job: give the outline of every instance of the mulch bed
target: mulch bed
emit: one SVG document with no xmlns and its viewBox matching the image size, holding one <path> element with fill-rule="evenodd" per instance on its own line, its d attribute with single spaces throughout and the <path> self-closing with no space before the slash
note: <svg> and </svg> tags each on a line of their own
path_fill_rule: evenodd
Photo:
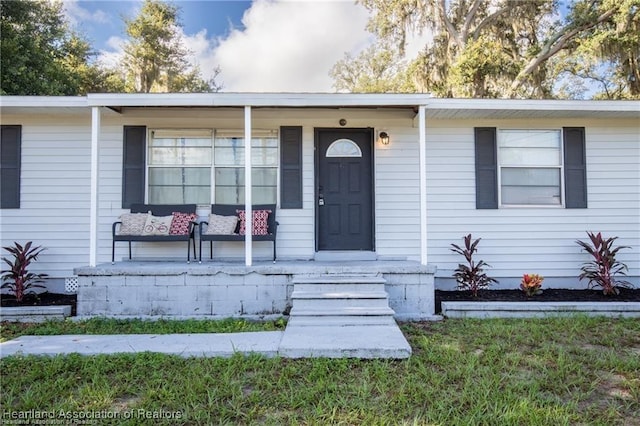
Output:
<svg viewBox="0 0 640 426">
<path fill-rule="evenodd" d="M 10 295 L 2 294 L 0 300 L 0 306 L 5 307 L 35 306 L 70 305 L 71 307 L 71 315 L 75 317 L 76 313 L 77 297 L 75 294 L 61 294 L 45 292 L 40 294 L 31 294 L 24 296 L 22 302 L 18 303 L 14 297 Z"/>
<path fill-rule="evenodd" d="M 436 313 L 441 312 L 441 301 L 489 301 L 522 302 L 531 301 L 546 302 L 640 302 L 640 289 L 634 289 L 620 288 L 620 294 L 615 296 L 605 296 L 601 290 L 594 290 L 586 289 L 580 290 L 558 289 L 544 289 L 542 294 L 531 297 L 527 297 L 523 291 L 519 290 L 479 290 L 477 299 L 473 297 L 470 291 L 455 291 L 436 290 L 435 295 Z"/>
</svg>

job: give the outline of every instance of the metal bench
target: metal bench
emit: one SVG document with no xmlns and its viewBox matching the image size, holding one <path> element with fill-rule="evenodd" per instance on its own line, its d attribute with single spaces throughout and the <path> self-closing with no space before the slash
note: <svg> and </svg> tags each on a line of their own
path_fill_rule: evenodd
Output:
<svg viewBox="0 0 640 426">
<path fill-rule="evenodd" d="M 271 210 L 267 220 L 268 229 L 267 230 L 268 235 L 252 235 L 252 241 L 273 241 L 273 260 L 275 263 L 276 257 L 276 239 L 278 223 L 276 220 L 276 204 L 264 204 L 262 205 L 253 205 L 251 210 Z M 200 263 L 202 260 L 202 245 L 203 241 L 210 241 L 210 258 L 213 259 L 213 241 L 245 241 L 245 236 L 238 233 L 240 225 L 239 221 L 234 234 L 206 234 L 206 227 L 210 224 L 206 221 L 202 221 L 199 226 L 200 248 Z M 245 210 L 245 205 L 233 205 L 211 204 L 211 213 L 223 216 L 238 216 L 237 210 Z"/>
<path fill-rule="evenodd" d="M 129 259 L 131 259 L 131 242 L 156 242 L 187 241 L 187 263 L 190 263 L 191 242 L 193 242 L 194 259 L 196 256 L 195 233 L 196 222 L 191 222 L 189 226 L 189 230 L 188 234 L 180 235 L 119 235 L 117 231 L 122 222 L 118 221 L 112 224 L 112 264 L 114 263 L 115 257 L 115 245 L 116 241 L 126 241 L 129 245 Z M 150 211 L 153 216 L 170 216 L 173 212 L 190 213 L 196 213 L 196 204 L 173 205 L 147 204 L 131 204 L 130 213 L 146 213 Z"/>
</svg>

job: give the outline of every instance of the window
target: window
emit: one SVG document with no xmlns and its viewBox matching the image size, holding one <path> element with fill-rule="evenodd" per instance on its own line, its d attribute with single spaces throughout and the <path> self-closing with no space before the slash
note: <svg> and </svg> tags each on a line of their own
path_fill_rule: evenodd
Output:
<svg viewBox="0 0 640 426">
<path fill-rule="evenodd" d="M 562 143 L 560 130 L 499 130 L 498 135 L 498 155 L 499 171 L 500 203 L 505 206 L 518 205 L 553 205 L 560 206 L 562 202 L 561 188 L 562 184 Z"/>
<path fill-rule="evenodd" d="M 563 199 L 564 208 L 588 208 L 586 149 L 586 131 L 584 127 L 562 127 L 562 149 L 558 147 L 560 140 L 559 131 L 553 130 L 530 131 L 524 130 L 502 130 L 499 137 L 496 127 L 475 127 L 474 132 L 476 203 L 476 209 L 499 209 L 499 197 L 503 206 L 516 205 L 539 205 L 544 202 L 559 205 Z M 564 193 L 560 196 L 560 179 L 557 175 L 556 169 L 561 175 Z M 498 138 L 501 139 L 501 155 L 498 154 Z M 524 204 L 535 200 L 535 204 Z M 504 168 L 506 173 L 500 177 Z"/>
<path fill-rule="evenodd" d="M 219 131 L 215 133 L 211 130 L 152 130 L 148 150 L 148 202 L 152 204 L 184 204 L 195 203 L 201 205 L 210 205 L 213 199 L 216 204 L 244 204 L 244 163 L 245 143 L 242 131 Z M 277 196 L 278 158 L 278 146 L 277 131 L 254 131 L 252 143 L 252 175 L 253 187 L 252 196 L 254 204 L 269 204 L 276 203 Z"/>
<path fill-rule="evenodd" d="M 210 204 L 211 158 L 212 132 L 208 130 L 203 131 L 191 130 L 185 131 L 153 130 L 151 134 L 148 159 L 148 203 L 153 204 L 183 204 L 194 203 L 203 205 Z"/>
<path fill-rule="evenodd" d="M 214 144 L 215 180 L 215 204 L 240 204 L 244 202 L 245 193 L 244 188 L 244 164 L 245 142 L 244 137 L 237 132 L 217 132 Z M 276 203 L 277 198 L 278 152 L 278 145 L 277 132 L 273 131 L 261 132 L 255 130 L 252 134 L 252 198 L 254 204 L 269 204 Z"/>
<path fill-rule="evenodd" d="M 326 157 L 362 157 L 362 152 L 358 145 L 354 142 L 348 139 L 339 139 L 335 141 L 327 148 Z"/>
</svg>

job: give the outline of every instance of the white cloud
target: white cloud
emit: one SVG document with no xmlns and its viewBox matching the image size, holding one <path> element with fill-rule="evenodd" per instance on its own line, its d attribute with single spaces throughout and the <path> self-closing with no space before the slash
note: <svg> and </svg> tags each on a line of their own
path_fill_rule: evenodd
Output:
<svg viewBox="0 0 640 426">
<path fill-rule="evenodd" d="M 95 23 L 107 23 L 110 19 L 108 14 L 99 9 L 94 12 L 93 13 L 79 5 L 78 0 L 55 0 L 62 3 L 65 14 L 69 21 L 74 27 L 78 27 L 80 24 Z"/>
<path fill-rule="evenodd" d="M 294 1 L 256 0 L 243 16 L 244 29 L 231 28 L 226 37 L 210 38 L 205 28 L 194 35 L 180 34 L 205 78 L 213 77 L 215 68 L 220 66 L 221 72 L 216 81 L 223 84 L 224 92 L 334 92 L 329 71 L 337 61 L 343 58 L 345 52 L 356 54 L 372 43 L 373 37 L 365 28 L 369 15 L 365 8 L 348 0 L 298 0 Z M 102 63 L 113 65 L 122 57 L 124 38 L 110 37 L 108 44 L 109 48 L 100 52 L 99 59 Z"/>
<path fill-rule="evenodd" d="M 100 50 L 98 54 L 97 61 L 103 65 L 112 68 L 117 68 L 118 65 L 124 54 L 124 45 L 126 41 L 124 38 L 116 36 L 112 36 L 107 40 L 106 44 L 110 50 Z"/>
<path fill-rule="evenodd" d="M 233 29 L 226 39 L 218 39 L 218 44 L 214 49 L 211 63 L 220 66 L 222 71 L 220 77 L 224 91 L 253 92 L 323 92 L 332 91 L 332 81 L 328 74 L 333 65 L 347 52 L 357 52 L 371 42 L 371 34 L 364 29 L 369 15 L 365 8 L 350 1 L 291 1 L 283 2 L 264 0 L 256 0 L 243 16 L 244 30 Z"/>
<path fill-rule="evenodd" d="M 203 29 L 194 35 L 186 35 L 182 32 L 182 38 L 185 44 L 192 54 L 193 62 L 198 65 L 203 76 L 207 79 L 212 78 L 217 65 L 214 60 L 214 51 L 216 43 L 215 40 L 207 39 L 207 30 Z"/>
</svg>

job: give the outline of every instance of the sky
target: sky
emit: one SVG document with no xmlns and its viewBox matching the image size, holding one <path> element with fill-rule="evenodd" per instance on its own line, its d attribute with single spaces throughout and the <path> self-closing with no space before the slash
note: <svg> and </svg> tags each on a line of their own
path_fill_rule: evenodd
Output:
<svg viewBox="0 0 640 426">
<path fill-rule="evenodd" d="M 369 16 L 368 10 L 351 0 L 266 0 L 244 1 L 200 0 L 174 0 L 173 4 L 179 6 L 184 39 L 204 77 L 210 78 L 218 65 L 222 72 L 215 81 L 222 83 L 224 92 L 335 92 L 329 73 L 334 64 L 348 52 L 355 55 L 373 43 L 375 38 L 365 29 Z M 134 18 L 140 9 L 141 1 L 75 0 L 62 0 L 69 21 L 89 39 L 98 53 L 98 59 L 106 64 L 115 64 L 122 53 L 122 44 L 125 39 L 123 16 Z"/>
</svg>

